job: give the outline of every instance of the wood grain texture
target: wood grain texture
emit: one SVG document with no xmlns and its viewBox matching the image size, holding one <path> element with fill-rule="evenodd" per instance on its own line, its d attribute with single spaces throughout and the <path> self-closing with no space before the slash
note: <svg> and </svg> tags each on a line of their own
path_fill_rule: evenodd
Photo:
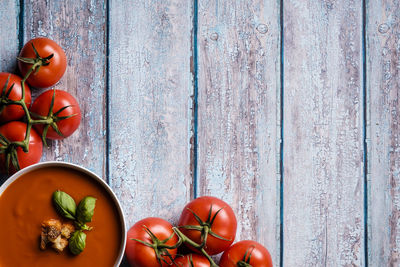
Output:
<svg viewBox="0 0 400 267">
<path fill-rule="evenodd" d="M 271 253 L 275 265 L 279 265 L 279 192 L 280 86 L 280 30 L 278 1 L 261 0 L 241 1 L 228 1 L 204 0 L 199 2 L 198 15 L 199 32 L 198 37 L 199 52 L 198 67 L 198 189 L 198 195 L 213 195 L 221 198 L 233 206 L 238 219 L 238 229 L 237 240 L 250 239 L 257 240 L 266 246 Z"/>
<path fill-rule="evenodd" d="M 284 229 L 283 266 L 364 266 L 364 217 L 363 130 L 362 25 L 362 4 L 358 1 L 305 1 L 292 0 L 284 2 L 284 157 Z"/>
<path fill-rule="evenodd" d="M 13 0 L 7 0 L 5 1 L 0 1 L 0 43 L 0 72 L 8 72 L 15 73 L 17 66 L 16 56 L 18 55 L 19 37 L 19 13 L 20 9 L 19 5 L 19 1 Z M 0 185 L 9 177 L 4 174 L 0 174 Z"/>
<path fill-rule="evenodd" d="M 51 142 L 50 149 L 44 149 L 44 155 L 41 160 L 60 160 L 75 163 L 88 168 L 105 178 L 105 162 L 106 140 L 105 136 L 106 126 L 104 122 L 105 118 L 105 65 L 106 60 L 105 51 L 105 17 L 106 11 L 103 1 L 98 0 L 88 1 L 71 0 L 65 1 L 32 1 L 25 1 L 24 42 L 32 38 L 42 36 L 55 40 L 66 52 L 68 63 L 66 72 L 61 80 L 55 87 L 67 91 L 77 98 L 82 112 L 82 121 L 77 131 L 66 140 Z M 37 90 L 34 96 L 45 90 Z"/>
<path fill-rule="evenodd" d="M 369 1 L 367 7 L 367 69 L 368 115 L 369 131 L 367 132 L 369 140 L 368 160 L 369 164 L 368 173 L 369 189 L 369 250 L 370 266 L 400 266 L 400 260 L 400 136 L 400 104 L 399 100 L 400 92 L 400 2 L 387 0 L 383 1 Z"/>
<path fill-rule="evenodd" d="M 0 20 L 1 24 L 0 31 L 0 72 L 14 72 L 16 68 L 16 56 L 18 55 L 19 37 L 19 13 L 20 9 L 19 5 L 19 1 L 13 0 L 7 0 L 3 1 L 0 1 Z"/>
<path fill-rule="evenodd" d="M 145 217 L 158 216 L 175 222 L 183 206 L 191 197 L 192 190 L 190 140 L 192 136 L 192 99 L 193 91 L 191 67 L 192 7 L 190 1 L 171 0 L 161 1 L 139 0 L 126 5 L 121 1 L 110 1 L 110 175 L 111 185 L 124 206 L 128 226 Z"/>
<path fill-rule="evenodd" d="M 184 204 L 193 197 L 193 124 L 194 64 L 198 63 L 198 116 L 197 195 L 212 195 L 222 198 L 232 205 L 238 217 L 239 226 L 237 239 L 256 239 L 270 250 L 275 266 L 279 265 L 280 251 L 280 186 L 280 35 L 279 0 L 224 1 L 216 0 L 198 0 L 198 14 L 193 14 L 193 1 L 172 0 L 158 1 L 138 0 L 128 4 L 124 1 L 110 0 L 109 12 L 110 68 L 107 73 L 106 51 L 107 7 L 104 1 L 94 0 L 42 1 L 24 0 L 23 42 L 42 35 L 57 41 L 66 51 L 69 62 L 66 74 L 56 87 L 69 92 L 81 103 L 83 118 L 78 132 L 64 141 L 51 142 L 42 159 L 68 161 L 87 167 L 105 178 L 108 159 L 110 183 L 123 205 L 129 226 L 146 216 L 159 216 L 174 222 Z M 283 0 L 284 42 L 284 86 L 283 215 L 283 266 L 364 266 L 364 207 L 362 28 L 362 2 L 353 0 Z M 400 2 L 393 0 L 367 1 L 366 49 L 367 83 L 368 241 L 369 266 L 400 266 L 400 132 L 399 128 Z M 20 9 L 19 0 L 2 0 L 0 4 L 0 71 L 15 72 L 19 45 Z M 198 15 L 198 47 L 193 47 L 193 15 Z M 194 62 L 192 49 L 198 49 L 198 62 Z M 109 123 L 106 115 L 107 93 L 109 97 Z M 109 155 L 107 155 L 107 131 L 109 131 Z M 35 96 L 45 90 L 35 90 Z"/>
</svg>

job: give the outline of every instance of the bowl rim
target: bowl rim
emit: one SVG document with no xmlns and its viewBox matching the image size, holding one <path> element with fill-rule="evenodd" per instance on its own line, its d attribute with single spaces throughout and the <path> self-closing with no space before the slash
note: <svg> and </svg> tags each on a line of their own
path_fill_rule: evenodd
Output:
<svg viewBox="0 0 400 267">
<path fill-rule="evenodd" d="M 92 171 L 86 168 L 76 164 L 67 162 L 59 161 L 45 161 L 47 162 L 42 162 L 31 165 L 17 172 L 7 179 L 0 187 L 0 198 L 3 193 L 12 183 L 25 174 L 35 170 L 47 167 L 64 167 L 76 170 L 85 174 L 91 178 L 99 183 L 108 193 L 113 201 L 116 208 L 121 221 L 121 225 L 122 237 L 120 249 L 114 266 L 119 266 L 121 263 L 124 256 L 127 238 L 127 234 L 125 222 L 126 222 L 124 213 L 121 204 L 119 200 L 111 188 L 100 176 L 96 174 Z"/>
</svg>

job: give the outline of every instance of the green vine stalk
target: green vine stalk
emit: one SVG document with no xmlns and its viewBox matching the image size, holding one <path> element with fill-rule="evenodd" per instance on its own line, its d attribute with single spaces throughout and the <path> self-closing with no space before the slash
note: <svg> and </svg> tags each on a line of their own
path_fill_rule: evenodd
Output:
<svg viewBox="0 0 400 267">
<path fill-rule="evenodd" d="M 10 78 L 9 76 L 1 92 L 1 111 L 8 105 L 17 105 L 21 106 L 25 114 L 25 121 L 27 125 L 24 141 L 10 141 L 1 134 L 0 135 L 0 154 L 6 154 L 6 172 L 9 173 L 10 162 L 16 170 L 20 170 L 17 153 L 17 148 L 20 146 L 25 153 L 29 153 L 29 145 L 31 129 L 34 124 L 45 124 L 42 136 L 43 145 L 47 146 L 46 138 L 47 132 L 50 126 L 61 136 L 63 135 L 58 128 L 56 122 L 77 115 L 75 114 L 69 116 L 59 117 L 57 116 L 64 110 L 70 106 L 66 106 L 54 113 L 53 112 L 55 93 L 55 89 L 54 91 L 48 115 L 46 116 L 41 116 L 30 112 L 28 107 L 25 102 L 25 82 L 33 72 L 37 73 L 42 66 L 48 66 L 50 63 L 50 59 L 54 57 L 54 53 L 44 58 L 40 56 L 33 44 L 31 44 L 36 55 L 36 58 L 27 58 L 17 57 L 18 60 L 28 64 L 32 64 L 32 66 L 23 78 L 21 82 L 21 100 L 10 100 L 8 97 L 13 89 L 14 83 L 7 89 Z M 38 118 L 33 120 L 32 116 Z"/>
</svg>

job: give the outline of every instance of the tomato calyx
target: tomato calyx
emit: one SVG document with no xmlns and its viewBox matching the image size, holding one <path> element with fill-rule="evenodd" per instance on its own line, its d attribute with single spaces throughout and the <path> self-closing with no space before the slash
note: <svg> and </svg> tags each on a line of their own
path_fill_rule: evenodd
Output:
<svg viewBox="0 0 400 267">
<path fill-rule="evenodd" d="M 24 141 L 10 141 L 2 135 L 0 133 L 0 154 L 5 154 L 6 164 L 5 168 L 8 175 L 9 174 L 10 168 L 10 162 L 16 171 L 20 170 L 19 160 L 18 162 L 17 148 L 21 147 L 24 152 L 27 153 L 29 152 L 29 142 L 32 125 L 34 124 L 43 123 L 41 124 L 48 122 L 45 120 L 34 120 L 31 116 L 28 108 L 25 102 L 25 82 L 35 67 L 34 64 L 28 72 L 26 76 L 22 79 L 21 84 L 22 91 L 20 100 L 12 100 L 8 98 L 13 88 L 14 84 L 7 89 L 11 74 L 2 89 L 0 100 L 0 112 L 4 110 L 4 106 L 11 105 L 20 105 L 24 111 L 25 115 L 25 119 L 27 124 Z"/>
<path fill-rule="evenodd" d="M 251 263 L 250 265 L 251 255 L 252 253 L 255 248 L 255 246 L 250 246 L 246 251 L 244 255 L 242 260 L 238 262 L 237 263 L 237 267 L 252 267 Z"/>
<path fill-rule="evenodd" d="M 173 256 L 169 253 L 168 249 L 174 249 L 178 247 L 178 243 L 173 246 L 166 245 L 167 242 L 172 239 L 172 238 L 175 234 L 175 233 L 163 240 L 158 239 L 146 225 L 142 225 L 146 233 L 150 236 L 152 243 L 147 242 L 137 239 L 130 239 L 140 243 L 153 249 L 156 255 L 157 260 L 161 267 L 163 263 L 164 263 L 169 265 L 170 263 L 164 258 L 167 257 L 173 262 L 174 262 Z"/>
<path fill-rule="evenodd" d="M 75 115 L 63 117 L 58 117 L 59 113 L 69 106 L 64 107 L 55 113 L 53 115 L 54 95 L 48 117 L 38 116 L 39 120 L 32 119 L 31 114 L 25 102 L 25 82 L 34 70 L 38 71 L 41 66 L 46 66 L 50 64 L 49 60 L 53 57 L 53 54 L 44 58 L 39 55 L 33 44 L 32 45 L 36 55 L 36 58 L 25 58 L 17 57 L 18 60 L 28 63 L 33 64 L 22 80 L 21 85 L 22 91 L 20 100 L 12 100 L 8 98 L 14 86 L 14 84 L 8 87 L 11 75 L 9 75 L 7 80 L 1 91 L 0 100 L 0 111 L 1 113 L 6 105 L 20 105 L 24 111 L 27 125 L 24 141 L 15 141 L 11 142 L 0 133 L 0 154 L 5 154 L 6 164 L 6 171 L 9 175 L 10 167 L 10 162 L 17 172 L 20 168 L 16 148 L 21 147 L 25 153 L 29 153 L 29 142 L 31 129 L 33 124 L 46 124 L 43 132 L 42 139 L 45 145 L 47 146 L 45 138 L 50 124 L 56 132 L 62 136 L 62 134 L 58 129 L 56 122 L 70 117 Z"/>
<path fill-rule="evenodd" d="M 11 74 L 10 74 L 7 79 L 7 80 L 2 89 L 0 99 L 0 113 L 2 112 L 7 105 L 9 105 L 10 101 L 9 96 L 14 86 L 14 84 L 11 85 L 10 88 L 7 89 L 9 81 L 10 81 Z"/>
<path fill-rule="evenodd" d="M 189 262 L 187 263 L 189 263 L 189 267 L 194 267 L 193 257 L 191 253 L 190 255 L 187 255 L 183 257 L 187 257 L 189 258 Z M 183 265 L 178 265 L 175 261 L 174 264 L 174 265 L 180 267 L 184 265 L 182 264 Z"/>
<path fill-rule="evenodd" d="M 18 146 L 15 143 L 11 142 L 6 138 L 2 135 L 0 133 L 0 144 L 2 145 L 0 148 L 0 153 L 5 153 L 6 155 L 6 172 L 9 173 L 9 169 L 10 163 L 18 170 L 20 169 L 19 163 L 18 161 L 17 150 L 16 150 Z"/>
<path fill-rule="evenodd" d="M 10 141 L 5 137 L 1 134 L 0 135 L 0 154 L 5 154 L 6 160 L 6 173 L 9 174 L 10 169 L 10 162 L 12 165 L 17 171 L 20 170 L 20 167 L 18 159 L 17 150 L 18 147 L 21 147 L 24 152 L 27 153 L 29 152 L 29 139 L 31 128 L 28 124 L 26 132 L 28 138 L 26 138 L 22 141 L 16 141 L 12 142 Z"/>
<path fill-rule="evenodd" d="M 179 239 L 178 243 L 186 243 L 198 250 L 207 258 L 210 263 L 210 267 L 219 267 L 208 254 L 205 249 L 207 241 L 208 235 L 210 235 L 221 240 L 230 241 L 230 240 L 223 237 L 217 234 L 212 231 L 212 226 L 217 216 L 224 208 L 220 208 L 213 216 L 212 213 L 212 206 L 211 204 L 209 211 L 207 219 L 204 221 L 192 210 L 190 208 L 186 208 L 192 213 L 199 225 L 187 225 L 179 226 L 179 228 L 189 230 L 195 230 L 201 232 L 201 244 L 197 244 L 184 234 L 176 227 L 173 228 L 174 232 L 178 235 Z"/>
<path fill-rule="evenodd" d="M 193 257 L 194 256 L 190 255 L 189 263 L 190 267 L 194 267 Z"/>
<path fill-rule="evenodd" d="M 47 133 L 50 127 L 59 135 L 62 137 L 66 137 L 64 135 L 59 129 L 57 125 L 57 122 L 70 118 L 77 115 L 78 114 L 74 114 L 67 116 L 59 116 L 60 113 L 71 106 L 72 105 L 68 105 L 61 108 L 57 111 L 55 112 L 53 111 L 54 107 L 55 95 L 56 91 L 54 88 L 53 93 L 53 95 L 51 101 L 51 102 L 47 116 L 42 116 L 31 111 L 30 110 L 30 115 L 32 115 L 32 117 L 39 119 L 35 121 L 33 121 L 33 124 L 45 124 L 42 134 L 42 140 L 45 146 L 48 146 L 46 140 Z"/>
<path fill-rule="evenodd" d="M 46 139 L 47 131 L 51 125 L 53 131 L 62 137 L 64 137 L 63 133 L 58 129 L 57 122 L 67 119 L 76 115 L 80 115 L 80 110 L 78 114 L 73 114 L 69 116 L 61 116 L 60 113 L 71 106 L 66 106 L 53 113 L 54 99 L 54 94 L 53 97 L 52 106 L 47 116 L 37 116 L 33 118 L 29 110 L 31 96 L 29 88 L 25 83 L 33 72 L 38 73 L 41 66 L 57 65 L 57 61 L 51 61 L 52 58 L 58 56 L 57 52 L 46 52 L 50 55 L 41 56 L 31 41 L 31 45 L 34 53 L 29 52 L 26 56 L 20 56 L 16 58 L 20 62 L 20 70 L 24 77 L 20 82 L 22 87 L 14 86 L 15 82 L 9 87 L 10 82 L 15 80 L 10 74 L 7 78 L 6 83 L 0 89 L 0 115 L 7 117 L 8 108 L 5 106 L 12 105 L 17 105 L 21 107 L 24 113 L 23 121 L 26 125 L 25 135 L 21 141 L 23 131 L 19 131 L 18 141 L 14 141 L 14 137 L 10 138 L 10 136 L 0 134 L 0 160 L 6 164 L 5 169 L 9 175 L 10 170 L 14 172 L 19 170 L 27 165 L 30 165 L 39 161 L 42 152 L 42 141 L 47 147 Z M 44 124 L 43 128 L 42 137 L 40 143 L 40 155 L 38 159 L 35 159 L 26 164 L 25 156 L 21 155 L 21 150 L 26 153 L 30 153 L 29 148 L 31 145 L 35 147 L 38 143 L 39 137 L 31 127 L 36 124 Z M 61 77 L 65 70 L 65 65 L 61 75 L 53 84 L 58 81 Z M 10 120 L 10 122 L 20 120 L 21 117 Z M 21 96 L 21 99 L 15 99 L 16 95 Z M 63 56 L 65 63 L 65 55 L 61 48 Z M 25 68 L 24 63 L 30 68 Z M 20 55 L 26 55 L 21 51 Z M 30 143 L 31 136 L 31 132 L 33 137 Z M 22 160 L 17 158 L 22 156 Z M 9 124 L 3 124 L 2 127 Z M 18 92 L 21 88 L 21 93 Z M 24 68 L 21 69 L 22 64 Z"/>
<path fill-rule="evenodd" d="M 11 105 L 20 105 L 24 110 L 24 105 L 26 108 L 27 111 L 28 109 L 25 103 L 25 87 L 23 86 L 24 91 L 22 92 L 22 96 L 20 100 L 13 100 L 9 98 L 10 95 L 13 89 L 15 84 L 14 83 L 7 89 L 11 77 L 11 73 L 10 75 L 8 75 L 7 79 L 2 89 L 1 88 L 0 99 L 0 114 L 1 114 L 6 106 Z"/>
<path fill-rule="evenodd" d="M 206 221 L 203 221 L 195 212 L 188 208 L 188 210 L 192 213 L 199 225 L 187 225 L 181 226 L 179 227 L 184 229 L 191 230 L 196 230 L 201 232 L 201 247 L 204 247 L 206 244 L 208 235 L 210 235 L 219 239 L 227 241 L 232 241 L 230 240 L 225 238 L 213 232 L 211 228 L 219 212 L 223 210 L 223 208 L 219 209 L 212 217 L 212 204 L 209 211 L 208 217 Z"/>
<path fill-rule="evenodd" d="M 189 244 L 191 246 L 197 249 L 207 258 L 210 263 L 210 266 L 213 267 L 219 267 L 208 254 L 205 250 L 204 248 L 205 246 L 205 242 L 202 242 L 202 244 L 197 244 L 197 243 L 193 241 L 179 230 L 177 227 L 172 227 L 173 231 L 176 233 L 179 238 L 179 239 L 176 245 L 174 246 L 178 247 L 183 243 Z M 183 228 L 182 226 L 179 228 Z"/>
<path fill-rule="evenodd" d="M 16 152 L 17 147 L 21 147 L 24 152 L 29 152 L 29 138 L 32 125 L 28 123 L 26 130 L 25 140 L 12 142 L 0 134 L 0 154 L 6 154 L 6 171 L 8 175 L 9 173 L 10 162 L 16 170 L 20 170 L 20 166 L 18 161 L 17 150 Z M 20 105 L 24 109 L 28 122 L 31 121 L 29 114 L 28 108 L 25 102 L 25 79 L 21 80 L 22 94 L 21 99 L 15 101 L 8 98 L 13 88 L 14 84 L 7 90 L 8 85 L 11 75 L 9 75 L 7 80 L 2 90 L 1 97 L 1 103 L 0 112 L 2 112 L 5 106 L 15 104 Z"/>
<path fill-rule="evenodd" d="M 52 57 L 53 59 L 54 54 L 50 54 L 49 56 L 42 58 L 39 54 L 32 42 L 32 44 L 31 44 L 36 57 L 37 58 L 32 58 L 18 57 L 16 58 L 20 61 L 28 64 L 32 64 L 33 65 L 29 71 L 28 72 L 26 76 L 28 76 L 30 75 L 32 71 L 38 72 L 41 66 L 47 66 L 51 63 L 49 61 Z"/>
</svg>

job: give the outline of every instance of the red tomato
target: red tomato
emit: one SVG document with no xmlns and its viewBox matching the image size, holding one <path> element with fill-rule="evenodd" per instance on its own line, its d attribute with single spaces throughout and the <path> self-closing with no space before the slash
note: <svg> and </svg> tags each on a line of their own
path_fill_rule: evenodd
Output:
<svg viewBox="0 0 400 267">
<path fill-rule="evenodd" d="M 229 247 L 235 239 L 237 226 L 237 221 L 234 213 L 231 207 L 223 201 L 217 198 L 208 196 L 204 196 L 196 199 L 187 204 L 182 212 L 179 222 L 179 226 L 180 231 L 197 244 L 201 244 L 202 241 L 201 236 L 201 232 L 197 230 L 185 229 L 181 226 L 190 225 L 200 225 L 193 213 L 194 212 L 202 221 L 207 223 L 213 233 L 223 238 L 223 239 L 208 234 L 205 250 L 209 255 L 214 255 L 223 251 Z M 211 218 L 209 216 L 210 209 L 212 209 Z M 212 224 L 210 222 L 215 215 L 215 218 Z M 219 211 L 219 214 L 215 214 Z"/>
<path fill-rule="evenodd" d="M 22 99 L 22 88 L 21 83 L 22 79 L 18 76 L 10 73 L 6 73 L 2 72 L 0 75 L 0 92 L 3 99 L 7 98 L 14 101 Z M 0 122 L 2 123 L 10 121 L 22 119 L 25 114 L 23 108 L 19 105 L 5 105 L 4 104 L 4 108 L 0 114 Z M 25 82 L 25 102 L 28 108 L 29 108 L 31 101 L 31 92 L 28 85 Z M 9 89 L 14 83 L 14 85 L 8 97 L 6 95 Z M 0 109 L 3 108 L 2 104 L 0 104 Z M 6 88 L 4 92 L 3 91 L 4 85 Z M 9 78 L 8 84 L 6 85 L 8 78 Z"/>
<path fill-rule="evenodd" d="M 210 267 L 210 263 L 206 257 L 201 255 L 195 254 L 188 254 L 190 255 L 181 256 L 176 258 L 175 261 L 176 266 L 181 267 Z M 193 265 L 190 264 L 193 263 Z"/>
<path fill-rule="evenodd" d="M 52 58 L 48 60 L 48 65 L 40 67 L 38 72 L 32 72 L 27 80 L 30 85 L 34 87 L 43 88 L 49 87 L 53 85 L 59 81 L 65 72 L 67 64 L 66 56 L 64 51 L 57 43 L 50 39 L 41 37 L 30 40 L 27 44 L 25 44 L 20 53 L 18 57 L 23 58 L 36 59 L 37 57 L 33 48 L 32 45 L 33 44 L 38 53 L 41 58 L 45 58 L 53 54 Z M 23 78 L 33 65 L 19 60 L 18 65 Z"/>
<path fill-rule="evenodd" d="M 35 130 L 31 129 L 30 133 L 29 146 L 29 152 L 24 152 L 21 147 L 16 147 L 16 153 L 18 158 L 18 162 L 21 169 L 36 163 L 40 161 L 42 154 L 42 150 L 43 146 L 42 143 L 41 138 Z M 19 141 L 23 141 L 25 137 L 27 124 L 19 121 L 13 121 L 0 126 L 0 133 L 7 139 L 11 142 Z M 3 172 L 6 168 L 6 154 L 3 152 L 0 156 L 0 162 Z M 10 161 L 9 169 L 10 167 L 10 173 L 14 173 L 16 170 Z M 0 143 L 0 147 L 2 146 Z"/>
<path fill-rule="evenodd" d="M 53 114 L 55 114 L 64 107 L 69 106 L 63 110 L 55 116 L 55 120 L 61 117 L 75 115 L 69 118 L 60 120 L 56 122 L 57 127 L 63 135 L 62 137 L 54 130 L 52 126 L 49 127 L 47 134 L 47 139 L 62 139 L 69 136 L 79 127 L 81 119 L 81 112 L 77 100 L 71 95 L 68 92 L 60 90 L 55 90 L 55 96 L 53 110 Z M 36 99 L 32 105 L 31 110 L 34 113 L 41 116 L 48 116 L 52 99 L 53 98 L 54 90 L 48 90 L 43 93 L 38 97 Z M 37 131 L 42 134 L 44 126 L 43 124 L 35 124 L 34 126 Z M 39 119 L 33 115 L 33 119 Z"/>
<path fill-rule="evenodd" d="M 141 240 L 153 245 L 153 241 L 149 234 L 145 231 L 145 226 L 161 241 L 166 239 L 173 235 L 172 238 L 165 243 L 166 245 L 171 246 L 175 245 L 178 241 L 178 237 L 174 233 L 172 229 L 172 225 L 168 222 L 160 218 L 150 217 L 138 222 L 130 228 L 127 234 L 127 242 L 125 252 L 129 262 L 132 267 L 151 267 L 170 266 L 172 263 L 171 259 L 167 256 L 163 256 L 163 259 L 168 263 L 162 262 L 162 266 L 159 263 L 154 249 L 139 242 L 131 239 Z M 175 258 L 178 249 L 168 249 L 167 251 Z"/>
<path fill-rule="evenodd" d="M 271 267 L 273 266 L 271 257 L 267 249 L 256 241 L 244 240 L 246 241 L 241 241 L 235 244 L 225 251 L 222 256 L 219 263 L 219 267 L 229 267 L 246 266 L 242 264 L 244 263 L 250 264 L 253 267 Z M 237 264 L 240 262 L 242 265 Z"/>
</svg>

